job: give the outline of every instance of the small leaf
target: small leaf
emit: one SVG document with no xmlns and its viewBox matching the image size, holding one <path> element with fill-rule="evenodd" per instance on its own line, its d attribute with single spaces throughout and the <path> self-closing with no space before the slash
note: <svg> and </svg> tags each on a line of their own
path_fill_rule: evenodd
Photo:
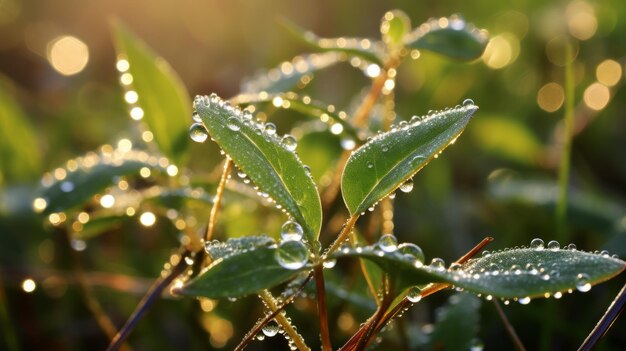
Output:
<svg viewBox="0 0 626 351">
<path fill-rule="evenodd" d="M 478 58 L 483 52 L 486 46 L 488 39 L 485 33 L 475 28 L 472 24 L 468 24 L 460 17 L 454 15 L 448 18 L 432 19 L 416 28 L 415 30 L 407 35 L 404 40 L 407 47 L 415 49 L 423 49 L 438 53 L 459 60 L 472 60 Z"/>
<path fill-rule="evenodd" d="M 334 65 L 346 59 L 341 54 L 334 52 L 326 52 L 303 55 L 294 57 L 291 61 L 283 62 L 276 67 L 265 72 L 261 72 L 250 78 L 244 80 L 241 89 L 242 93 L 258 93 L 263 92 L 270 93 L 277 93 L 287 91 L 293 89 L 296 85 L 303 87 L 308 84 L 316 72 Z"/>
<path fill-rule="evenodd" d="M 626 266 L 624 261 L 611 257 L 607 254 L 597 254 L 567 249 L 558 249 L 558 242 L 554 248 L 526 248 L 506 250 L 484 255 L 480 258 L 472 259 L 462 266 L 456 265 L 447 269 L 442 266 L 424 266 L 418 261 L 408 258 L 397 251 L 384 252 L 377 246 L 370 246 L 349 250 L 340 250 L 330 257 L 335 258 L 348 256 L 365 258 L 376 263 L 387 273 L 396 280 L 396 290 L 401 291 L 413 285 L 421 285 L 437 282 L 446 282 L 468 291 L 487 296 L 509 299 L 522 299 L 521 302 L 526 303 L 531 297 L 542 297 L 575 289 L 586 292 L 593 285 L 603 282 L 622 272 Z"/>
<path fill-rule="evenodd" d="M 384 42 L 389 46 L 395 47 L 403 45 L 403 38 L 411 30 L 411 23 L 409 17 L 402 10 L 393 10 L 386 13 L 383 17 L 381 24 L 380 31 Z"/>
<path fill-rule="evenodd" d="M 178 188 L 173 188 L 153 187 L 143 194 L 145 202 L 151 202 L 164 208 L 189 208 L 191 203 L 194 203 L 204 207 L 213 205 L 213 199 L 204 189 L 200 188 L 193 189 L 188 187 Z"/>
<path fill-rule="evenodd" d="M 341 125 L 341 133 L 346 134 L 357 139 L 357 132 L 351 124 L 347 120 L 348 116 L 345 111 L 337 111 L 333 105 L 326 105 L 320 102 L 312 100 L 309 96 L 301 97 L 291 91 L 286 93 L 274 94 L 261 93 L 259 94 L 242 94 L 237 96 L 230 100 L 234 104 L 240 105 L 272 102 L 276 106 L 297 111 L 307 116 L 323 120 L 331 129 L 336 124 Z"/>
<path fill-rule="evenodd" d="M 113 29 L 119 59 L 126 59 L 129 64 L 128 72 L 133 75 L 132 88 L 138 95 L 137 103 L 144 111 L 143 117 L 154 136 L 155 141 L 163 154 L 169 158 L 176 164 L 181 164 L 189 144 L 188 119 L 191 114 L 188 102 L 190 98 L 182 82 L 171 67 L 163 58 L 158 56 L 138 38 L 119 22 L 114 22 Z"/>
<path fill-rule="evenodd" d="M 229 105 L 213 94 L 211 97 L 196 97 L 194 104 L 198 113 L 210 135 L 242 171 L 259 187 L 261 191 L 266 193 L 304 228 L 306 237 L 310 243 L 315 242 L 320 232 L 322 215 L 320 197 L 313 181 L 295 152 L 295 138 L 286 135 L 282 140 L 275 134 L 275 130 L 270 133 L 266 131 L 266 124 L 253 120 L 251 115 Z"/>
<path fill-rule="evenodd" d="M 207 249 L 211 256 L 218 257 L 200 275 L 186 283 L 180 292 L 185 295 L 197 297 L 219 298 L 230 297 L 239 297 L 255 293 L 263 289 L 268 289 L 290 279 L 299 273 L 310 269 L 310 266 L 306 265 L 298 269 L 287 269 L 280 265 L 275 257 L 278 249 L 271 238 L 265 237 L 246 237 L 247 243 L 240 240 L 230 240 L 224 244 L 216 244 L 220 247 L 214 251 L 210 245 Z"/>
<path fill-rule="evenodd" d="M 369 62 L 383 66 L 383 60 L 384 52 L 381 43 L 370 39 L 360 38 L 320 38 L 310 31 L 306 31 L 285 19 L 282 23 L 288 31 L 294 35 L 298 39 L 309 46 L 313 50 L 324 52 L 334 52 L 347 54 L 348 56 L 361 58 Z"/>
<path fill-rule="evenodd" d="M 87 240 L 117 227 L 134 218 L 125 214 L 113 215 L 97 215 L 92 214 L 88 221 L 82 225 L 81 230 L 72 232 L 74 239 Z"/>
<path fill-rule="evenodd" d="M 0 188 L 2 185 L 3 181 L 14 182 L 25 182 L 37 177 L 40 172 L 40 165 L 41 159 L 36 137 L 33 131 L 35 130 L 30 124 L 27 117 L 15 100 L 11 93 L 12 84 L 0 74 Z"/>
<path fill-rule="evenodd" d="M 362 212 L 388 195 L 403 184 L 447 147 L 455 141 L 462 132 L 472 116 L 479 108 L 469 101 L 465 106 L 447 110 L 430 115 L 422 119 L 416 117 L 409 123 L 392 128 L 389 132 L 380 134 L 354 152 L 347 161 L 342 177 L 342 195 L 349 210 L 352 215 Z"/>
<path fill-rule="evenodd" d="M 115 183 L 117 178 L 132 175 L 138 175 L 142 168 L 153 170 L 158 169 L 163 171 L 162 167 L 156 162 L 149 162 L 149 155 L 142 151 L 132 151 L 123 153 L 117 151 L 109 153 L 104 152 L 99 154 L 91 153 L 83 157 L 68 161 L 68 168 L 64 169 L 66 176 L 62 179 L 55 179 L 49 174 L 43 178 L 48 178 L 52 182 L 44 186 L 40 191 L 40 196 L 48 205 L 43 210 L 44 214 L 63 211 L 82 206 L 94 196 Z"/>
</svg>

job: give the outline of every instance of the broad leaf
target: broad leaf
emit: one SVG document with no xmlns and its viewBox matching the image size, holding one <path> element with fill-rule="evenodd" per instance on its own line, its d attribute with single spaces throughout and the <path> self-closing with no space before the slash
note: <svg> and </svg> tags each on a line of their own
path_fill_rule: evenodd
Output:
<svg viewBox="0 0 626 351">
<path fill-rule="evenodd" d="M 275 104 L 279 104 L 280 107 L 295 110 L 307 116 L 319 119 L 326 123 L 332 129 L 336 123 L 341 125 L 341 133 L 346 134 L 357 139 L 357 132 L 351 124 L 347 120 L 348 116 L 345 111 L 337 111 L 333 105 L 326 105 L 320 102 L 312 100 L 309 96 L 301 97 L 291 91 L 286 93 L 274 94 L 261 93 L 259 94 L 243 94 L 230 99 L 231 103 L 239 105 L 265 103 L 271 102 Z"/>
<path fill-rule="evenodd" d="M 472 60 L 480 57 L 485 49 L 488 39 L 485 33 L 475 28 L 472 24 L 468 24 L 461 18 L 457 16 L 452 16 L 448 18 L 432 19 L 416 28 L 415 30 L 407 35 L 404 40 L 407 47 L 415 49 L 423 49 L 438 53 L 459 60 Z"/>
<path fill-rule="evenodd" d="M 119 22 L 115 22 L 113 27 L 118 55 L 118 59 L 126 59 L 129 64 L 128 72 L 133 75 L 132 89 L 138 93 L 138 99 L 137 103 L 144 111 L 143 117 L 162 153 L 172 160 L 176 164 L 181 164 L 186 155 L 186 150 L 189 144 L 188 121 L 191 113 L 188 102 L 190 98 L 182 82 L 167 62 L 156 54 Z"/>
<path fill-rule="evenodd" d="M 370 39 L 360 38 L 320 38 L 310 31 L 306 31 L 291 22 L 284 20 L 283 24 L 294 36 L 307 45 L 313 50 L 324 52 L 330 52 L 343 53 L 353 57 L 359 57 L 369 62 L 383 66 L 383 57 L 384 55 L 381 43 Z"/>
<path fill-rule="evenodd" d="M 290 61 L 283 62 L 276 67 L 265 72 L 261 72 L 250 78 L 245 80 L 242 84 L 241 91 L 245 93 L 258 93 L 262 92 L 271 93 L 277 93 L 287 91 L 292 89 L 296 86 L 302 87 L 307 85 L 310 81 L 314 73 L 345 60 L 342 54 L 334 52 L 327 52 L 323 53 L 316 53 L 299 56 L 297 56 Z"/>
<path fill-rule="evenodd" d="M 50 175 L 43 178 L 53 179 L 50 184 L 45 184 L 42 188 L 39 195 L 46 203 L 45 209 L 41 209 L 44 214 L 63 211 L 82 206 L 94 196 L 106 188 L 116 183 L 121 177 L 139 174 L 142 168 L 163 170 L 154 157 L 151 161 L 148 154 L 142 151 L 121 152 L 116 150 L 115 152 L 95 154 L 91 153 L 83 157 L 68 161 L 68 166 L 62 173 L 67 174 L 61 179 L 56 179 Z"/>
<path fill-rule="evenodd" d="M 352 153 L 346 164 L 342 177 L 342 194 L 347 207 L 352 215 L 362 212 L 388 195 L 399 187 L 458 138 L 478 107 L 468 102 L 463 106 L 431 114 L 422 119 L 415 117 L 409 123 L 405 122 L 385 133 L 380 134 Z"/>
<path fill-rule="evenodd" d="M 20 107 L 15 101 L 15 97 L 11 93 L 12 84 L 0 74 L 0 188 L 3 181 L 18 182 L 23 182 L 31 180 L 39 174 L 40 170 L 40 155 L 36 137 L 33 131 L 35 130 L 30 124 L 27 117 Z"/>
<path fill-rule="evenodd" d="M 473 259 L 463 265 L 453 265 L 447 269 L 442 265 L 433 264 L 426 266 L 409 256 L 400 253 L 396 250 L 391 252 L 382 251 L 379 246 L 369 246 L 355 249 L 342 249 L 331 256 L 335 258 L 346 256 L 361 257 L 375 262 L 396 281 L 396 290 L 401 291 L 413 285 L 423 285 L 435 282 L 446 282 L 470 292 L 506 299 L 519 299 L 523 303 L 527 303 L 531 297 L 558 296 L 564 292 L 575 289 L 586 291 L 594 285 L 609 279 L 623 271 L 626 263 L 607 254 L 598 254 L 568 249 L 550 248 L 526 248 L 506 250 L 484 255 L 479 258 Z"/>
<path fill-rule="evenodd" d="M 280 265 L 276 257 L 278 249 L 271 238 L 265 237 L 248 237 L 236 240 L 230 240 L 224 244 L 214 243 L 207 246 L 208 254 L 215 259 L 200 275 L 186 283 L 182 288 L 180 293 L 191 296 L 212 298 L 239 297 L 255 293 L 263 289 L 267 289 L 277 285 L 293 277 L 300 272 L 309 270 L 311 266 L 305 265 L 297 269 L 287 269 Z"/>
<path fill-rule="evenodd" d="M 211 136 L 234 162 L 255 184 L 289 215 L 303 227 L 307 239 L 312 243 L 316 241 L 320 231 L 322 215 L 320 197 L 313 181 L 295 152 L 295 139 L 289 135 L 280 139 L 273 129 L 270 133 L 263 123 L 253 120 L 252 116 L 248 113 L 232 107 L 213 94 L 211 97 L 197 97 L 194 102 L 195 107 L 204 125 Z"/>
<path fill-rule="evenodd" d="M 136 218 L 131 217 L 125 214 L 113 215 L 104 215 L 92 214 L 88 221 L 81 226 L 83 227 L 79 230 L 74 229 L 72 234 L 74 238 L 84 240 L 89 239 L 120 226 L 124 223 Z"/>
</svg>

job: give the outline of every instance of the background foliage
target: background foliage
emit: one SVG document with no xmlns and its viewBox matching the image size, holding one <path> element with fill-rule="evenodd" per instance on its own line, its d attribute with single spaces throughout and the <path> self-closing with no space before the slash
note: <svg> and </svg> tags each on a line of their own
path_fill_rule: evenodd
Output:
<svg viewBox="0 0 626 351">
<path fill-rule="evenodd" d="M 0 289 L 0 316 L 7 349 L 15 342 L 20 349 L 73 349 L 102 348 L 108 343 L 80 298 L 73 256 L 79 254 L 89 284 L 117 325 L 121 325 L 177 245 L 179 230 L 160 212 L 155 226 L 145 227 L 135 219 L 108 218 L 115 224 L 102 235 L 68 244 L 64 236 L 33 213 L 32 203 L 40 175 L 107 143 L 119 146 L 119 138 L 130 138 L 131 122 L 118 76 L 110 18 L 118 17 L 176 70 L 190 95 L 216 93 L 226 98 L 239 92 L 242 80 L 309 49 L 280 25 L 282 17 L 323 37 L 353 36 L 379 38 L 379 19 L 388 9 L 402 8 L 416 25 L 428 18 L 458 13 L 490 33 L 491 42 L 482 58 L 466 65 L 425 51 L 418 60 L 401 65 L 395 90 L 399 120 L 456 104 L 470 96 L 481 108 L 463 138 L 414 178 L 414 191 L 396 196 L 396 237 L 418 243 L 429 256 L 453 261 L 486 235 L 496 237 L 489 250 L 528 244 L 533 237 L 557 238 L 554 215 L 559 148 L 558 132 L 563 114 L 563 58 L 559 56 L 559 36 L 566 33 L 575 37 L 576 131 L 573 147 L 567 240 L 586 250 L 606 249 L 623 257 L 626 253 L 626 167 L 621 150 L 626 149 L 626 129 L 624 89 L 626 10 L 621 1 L 511 1 L 381 2 L 345 1 L 287 2 L 214 1 L 52 2 L 10 0 L 0 3 Z M 231 348 L 262 311 L 254 299 L 201 303 L 189 299 L 160 301 L 129 339 L 136 349 Z M 595 323 L 624 279 L 617 279 L 583 294 L 566 295 L 560 300 L 534 300 L 529 306 L 507 305 L 505 310 L 528 348 L 570 349 L 576 347 Z M 389 333 L 389 347 L 406 332 L 412 345 L 433 348 L 444 329 L 437 329 L 431 345 L 419 340 L 438 321 L 454 332 L 455 301 L 446 292 L 419 303 Z M 277 234 L 284 218 L 243 195 L 226 196 L 219 228 L 225 236 L 259 233 Z M 280 110 L 270 117 L 280 130 L 300 137 L 300 156 L 312 169 L 314 179 L 322 184 L 329 175 L 321 172 L 341 148 L 331 136 L 307 135 L 306 119 Z M 306 90 L 306 94 L 347 110 L 368 80 L 344 63 L 319 74 Z M 211 192 L 219 174 L 221 158 L 215 145 L 180 142 L 179 148 L 188 148 L 191 181 Z M 487 349 L 509 348 L 509 341 L 492 305 L 462 298 L 466 310 L 478 312 L 478 337 Z M 89 54 L 85 68 L 69 76 L 54 68 L 53 43 L 66 34 L 86 43 Z M 360 309 L 331 306 L 334 334 L 345 340 L 373 308 L 364 301 Z M 312 309 L 303 299 L 288 310 L 307 339 L 316 341 L 316 327 L 307 315 Z M 624 319 L 616 323 L 600 348 L 613 351 L 626 344 Z M 283 347 L 285 341 L 275 338 L 251 344 L 252 349 Z M 187 221 L 206 222 L 207 213 L 200 203 Z M 28 294 L 22 283 L 31 277 L 38 286 Z M 365 282 L 357 282 L 353 291 L 365 290 Z M 190 112 L 185 114 L 183 125 L 192 124 Z"/>
</svg>

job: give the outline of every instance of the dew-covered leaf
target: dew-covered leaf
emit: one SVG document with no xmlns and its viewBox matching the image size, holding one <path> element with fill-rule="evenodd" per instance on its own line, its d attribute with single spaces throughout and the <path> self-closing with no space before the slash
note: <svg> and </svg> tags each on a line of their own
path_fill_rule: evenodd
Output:
<svg viewBox="0 0 626 351">
<path fill-rule="evenodd" d="M 283 25 L 298 39 L 307 45 L 311 49 L 317 51 L 343 53 L 349 56 L 361 58 L 369 62 L 382 66 L 384 53 L 381 43 L 370 39 L 362 38 L 320 38 L 311 31 L 307 31 L 288 21 L 284 20 Z"/>
<path fill-rule="evenodd" d="M 393 10 L 386 13 L 382 18 L 380 30 L 383 41 L 387 46 L 395 47 L 403 45 L 403 38 L 411 30 L 411 23 L 409 17 L 402 10 Z"/>
<path fill-rule="evenodd" d="M 290 269 L 285 267 L 279 263 L 280 249 L 271 238 L 261 236 L 259 237 L 248 237 L 240 239 L 231 239 L 225 243 L 219 244 L 213 243 L 208 245 L 207 250 L 214 259 L 212 263 L 195 278 L 186 283 L 182 288 L 180 293 L 191 296 L 212 298 L 239 297 L 255 293 L 263 289 L 268 289 L 288 280 L 299 273 L 310 269 L 309 265 L 301 263 L 301 267 Z M 294 241 L 290 243 L 300 244 L 304 247 L 300 242 Z"/>
<path fill-rule="evenodd" d="M 295 86 L 302 87 L 307 85 L 311 80 L 316 72 L 334 65 L 345 60 L 341 54 L 336 52 L 323 52 L 303 55 L 294 57 L 291 61 L 286 61 L 267 71 L 260 72 L 253 76 L 244 80 L 242 84 L 241 92 L 251 94 L 263 92 L 272 94 L 292 90 Z"/>
<path fill-rule="evenodd" d="M 319 119 L 326 123 L 334 134 L 346 134 L 353 138 L 357 138 L 357 132 L 351 124 L 347 120 L 348 116 L 345 111 L 338 110 L 332 105 L 327 105 L 314 100 L 307 96 L 301 97 L 297 94 L 292 92 L 273 94 L 262 93 L 258 94 L 245 94 L 239 95 L 230 100 L 233 104 L 241 105 L 273 102 L 274 106 L 297 111 L 307 116 Z"/>
<path fill-rule="evenodd" d="M 27 117 L 15 100 L 11 93 L 12 84 L 0 74 L 0 188 L 3 181 L 18 182 L 24 182 L 32 180 L 40 171 L 40 163 L 41 159 L 36 137 L 33 131 L 35 130 L 30 124 Z"/>
<path fill-rule="evenodd" d="M 153 203 L 164 208 L 181 208 L 188 207 L 193 203 L 202 206 L 213 206 L 213 198 L 201 188 L 192 189 L 187 187 L 179 188 L 171 188 L 154 186 L 143 193 L 144 201 Z"/>
<path fill-rule="evenodd" d="M 431 19 L 416 28 L 404 38 L 405 44 L 408 48 L 429 50 L 459 60 L 472 60 L 478 58 L 483 52 L 486 46 L 488 40 L 487 36 L 484 32 L 477 29 L 471 24 L 466 23 L 462 18 L 454 15 L 448 18 Z"/>
<path fill-rule="evenodd" d="M 139 175 L 141 168 L 164 171 L 157 161 L 156 157 L 151 157 L 143 151 L 122 152 L 118 150 L 112 152 L 92 153 L 67 162 L 67 167 L 60 172 L 64 174 L 63 179 L 58 179 L 50 174 L 44 176 L 44 185 L 40 191 L 39 197 L 44 200 L 46 205 L 35 209 L 45 214 L 69 210 L 83 205 L 95 195 L 117 182 L 121 176 Z"/>
<path fill-rule="evenodd" d="M 531 297 L 558 296 L 569 290 L 587 291 L 594 285 L 610 279 L 624 270 L 626 263 L 605 253 L 598 254 L 569 249 L 560 249 L 557 242 L 544 247 L 522 248 L 501 251 L 484 255 L 480 258 L 472 259 L 462 266 L 454 264 L 447 268 L 442 263 L 425 266 L 419 261 L 396 250 L 389 252 L 383 251 L 379 245 L 363 247 L 355 249 L 343 249 L 332 255 L 333 259 L 345 256 L 361 257 L 375 262 L 396 281 L 396 289 L 400 291 L 414 285 L 422 285 L 434 282 L 446 282 L 470 292 L 505 299 L 519 299 L 523 303 L 527 303 Z"/>
<path fill-rule="evenodd" d="M 92 214 L 87 222 L 83 224 L 80 229 L 73 232 L 73 238 L 82 240 L 86 240 L 118 227 L 124 223 L 134 218 L 124 214 L 93 215 Z"/>
<path fill-rule="evenodd" d="M 266 194 L 304 228 L 306 238 L 312 243 L 316 241 L 320 231 L 322 214 L 319 194 L 311 177 L 295 152 L 296 142 L 292 136 L 286 135 L 281 139 L 276 134 L 275 127 L 270 132 L 269 124 L 264 124 L 253 119 L 249 113 L 243 112 L 238 108 L 234 108 L 214 95 L 210 97 L 197 97 L 194 103 L 196 110 L 209 134 L 242 171 L 258 186 L 260 191 Z"/>
<path fill-rule="evenodd" d="M 189 96 L 181 80 L 167 62 L 156 54 L 144 43 L 119 22 L 114 22 L 113 29 L 119 59 L 126 59 L 129 65 L 128 71 L 132 76 L 132 88 L 138 95 L 137 105 L 143 110 L 143 119 L 153 134 L 154 138 L 162 153 L 172 160 L 176 164 L 181 164 L 189 144 L 188 125 L 188 120 L 191 113 L 189 105 Z"/>
<path fill-rule="evenodd" d="M 456 140 L 478 108 L 469 100 L 462 107 L 458 107 L 431 114 L 422 119 L 415 117 L 410 121 L 393 128 L 388 132 L 379 134 L 354 152 L 347 161 L 342 177 L 342 194 L 347 207 L 352 215 L 362 212 L 401 186 L 423 167 Z"/>
</svg>

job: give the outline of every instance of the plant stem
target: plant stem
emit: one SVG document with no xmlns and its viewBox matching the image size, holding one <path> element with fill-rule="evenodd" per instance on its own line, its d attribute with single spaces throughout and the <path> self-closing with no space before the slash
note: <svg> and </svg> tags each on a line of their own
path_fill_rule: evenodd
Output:
<svg viewBox="0 0 626 351">
<path fill-rule="evenodd" d="M 139 321 L 165 289 L 175 279 L 187 268 L 187 264 L 185 258 L 191 254 L 187 249 L 180 254 L 180 260 L 178 264 L 172 268 L 168 275 L 164 277 L 159 277 L 137 306 L 134 311 L 125 324 L 119 331 L 111 341 L 107 351 L 111 351 L 118 350 L 119 348 L 135 327 Z"/>
<path fill-rule="evenodd" d="M 323 271 L 323 267 L 320 263 L 314 267 L 314 275 L 316 286 L 316 293 L 320 326 L 320 330 L 322 343 L 322 351 L 332 351 L 332 345 L 330 339 L 330 335 L 328 323 L 327 307 L 326 300 L 326 295 L 324 283 Z"/>
<path fill-rule="evenodd" d="M 567 240 L 566 229 L 566 222 L 568 195 L 569 176 L 570 172 L 571 150 L 572 139 L 574 119 L 574 85 L 575 85 L 573 73 L 573 53 L 572 44 L 568 41 L 565 47 L 565 77 L 564 81 L 565 89 L 565 105 L 564 126 L 562 136 L 563 145 L 559 169 L 559 195 L 555 214 L 558 239 L 563 242 Z"/>
<path fill-rule="evenodd" d="M 230 172 L 232 164 L 231 158 L 227 157 L 225 161 L 222 174 L 217 188 L 213 206 L 211 210 L 205 238 L 206 242 L 209 242 L 213 237 L 217 220 L 217 216 L 219 211 L 223 194 Z"/>
<path fill-rule="evenodd" d="M 339 248 L 343 242 L 347 239 L 355 224 L 359 217 L 359 214 L 356 214 L 351 217 L 343 228 L 341 232 L 333 243 L 326 252 L 322 255 L 321 260 L 325 260 L 327 256 L 331 254 Z"/>
<path fill-rule="evenodd" d="M 624 309 L 626 302 L 626 285 L 624 285 L 605 313 L 578 349 L 580 351 L 587 351 L 593 349 L 600 339 L 600 338 L 604 336 L 613 323 Z"/>
<path fill-rule="evenodd" d="M 275 315 L 275 319 L 281 326 L 285 332 L 291 339 L 296 347 L 301 351 L 310 351 L 310 348 L 306 344 L 304 340 L 300 334 L 296 331 L 288 320 L 283 313 L 278 313 Z M 268 290 L 263 290 L 258 294 L 271 311 L 282 311 L 283 306 L 279 309 L 276 299 L 272 295 Z"/>
<path fill-rule="evenodd" d="M 314 275 L 309 274 L 302 284 L 297 292 L 290 296 L 285 300 L 281 306 L 274 310 L 256 323 L 252 329 L 248 332 L 242 340 L 233 351 L 242 351 L 262 329 L 263 327 L 273 319 L 286 308 L 286 306 L 293 302 L 298 295 L 303 291 L 306 285 Z"/>
<path fill-rule="evenodd" d="M 509 335 L 513 343 L 516 350 L 519 351 L 524 351 L 526 350 L 524 346 L 516 332 L 514 328 L 510 323 L 506 315 L 502 309 L 498 301 L 494 298 L 493 303 L 497 312 L 503 323 L 507 332 Z"/>
</svg>

